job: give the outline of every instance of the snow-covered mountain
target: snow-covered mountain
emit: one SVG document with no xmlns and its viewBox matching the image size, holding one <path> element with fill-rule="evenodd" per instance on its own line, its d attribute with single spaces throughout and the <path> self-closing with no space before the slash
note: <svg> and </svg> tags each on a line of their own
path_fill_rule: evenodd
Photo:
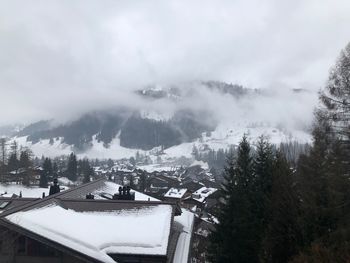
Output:
<svg viewBox="0 0 350 263">
<path fill-rule="evenodd" d="M 138 152 L 155 157 L 161 152 L 164 159 L 185 156 L 190 157 L 194 145 L 199 149 L 224 149 L 237 144 L 245 133 L 253 143 L 259 136 L 264 135 L 273 143 L 296 141 L 303 143 L 311 141 L 308 129 L 312 119 L 312 110 L 317 99 L 316 94 L 301 90 L 291 90 L 282 94 L 272 90 L 254 90 L 235 85 L 218 82 L 198 82 L 182 85 L 161 87 L 157 86 L 150 86 L 144 89 L 135 91 L 131 97 L 129 106 L 117 106 L 112 109 L 101 110 L 87 113 L 76 119 L 58 123 L 54 120 L 40 121 L 27 126 L 16 133 L 10 140 L 17 140 L 20 145 L 31 148 L 35 155 L 56 156 L 74 151 L 80 155 L 92 158 L 110 158 L 117 159 L 134 156 Z"/>
</svg>

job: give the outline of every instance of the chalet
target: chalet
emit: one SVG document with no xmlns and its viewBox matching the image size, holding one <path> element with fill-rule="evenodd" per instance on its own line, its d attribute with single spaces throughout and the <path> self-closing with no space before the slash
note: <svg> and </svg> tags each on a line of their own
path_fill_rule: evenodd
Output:
<svg viewBox="0 0 350 263">
<path fill-rule="evenodd" d="M 192 194 L 187 190 L 189 189 L 183 188 L 170 188 L 165 194 L 164 196 L 164 200 L 171 201 L 175 201 L 180 202 Z"/>
<path fill-rule="evenodd" d="M 173 203 L 163 202 L 136 191 L 124 192 L 120 185 L 101 179 L 41 199 L 11 198 L 0 198 L 0 258 L 0 262 L 31 263 L 29 262 L 46 263 L 94 262 L 98 263 L 149 262 L 188 262 L 190 244 L 194 219 L 193 213 L 180 208 Z M 135 200 L 119 197 L 124 194 L 133 196 Z"/>
<path fill-rule="evenodd" d="M 169 189 L 170 188 L 179 186 L 179 181 L 175 178 L 169 177 L 171 176 L 166 176 L 160 173 L 152 173 L 148 183 L 149 185 L 149 191 L 154 193 L 158 192 L 162 192 L 164 193 L 168 191 Z"/>
<path fill-rule="evenodd" d="M 11 171 L 10 172 L 6 174 L 2 174 L 0 177 L 1 182 L 11 182 L 22 183 L 24 182 L 29 185 L 38 185 L 39 183 L 40 175 L 42 172 L 42 168 L 38 167 L 32 167 L 27 169 L 25 168 L 21 168 Z"/>
<path fill-rule="evenodd" d="M 195 161 L 194 163 L 185 170 L 183 174 L 181 174 L 182 181 L 185 183 L 192 181 L 201 181 L 205 179 L 211 180 L 210 179 L 213 177 L 209 170 L 208 164 L 201 161 Z"/>
<path fill-rule="evenodd" d="M 207 201 L 207 198 L 217 191 L 217 189 L 215 188 L 208 188 L 204 186 L 199 189 L 191 194 L 192 195 L 188 197 L 183 200 L 183 203 L 187 205 L 184 206 L 189 208 L 195 206 L 196 206 L 202 210 L 205 206 Z"/>
<path fill-rule="evenodd" d="M 205 186 L 203 183 L 195 181 L 191 181 L 190 182 L 182 183 L 180 186 L 181 188 L 185 188 L 189 190 L 192 193 L 201 188 Z"/>
</svg>

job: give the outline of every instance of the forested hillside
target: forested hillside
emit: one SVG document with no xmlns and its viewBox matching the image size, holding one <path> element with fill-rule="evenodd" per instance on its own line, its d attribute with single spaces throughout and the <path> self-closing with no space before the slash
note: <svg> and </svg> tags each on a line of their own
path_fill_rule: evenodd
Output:
<svg viewBox="0 0 350 263">
<path fill-rule="evenodd" d="M 219 223 L 211 235 L 211 244 L 209 255 L 212 262 L 291 262 L 295 263 L 308 262 L 350 262 L 350 174 L 350 134 L 349 130 L 350 104 L 350 43 L 344 49 L 331 71 L 327 85 L 320 94 L 321 106 L 316 109 L 313 128 L 313 145 L 306 154 L 301 155 L 296 166 L 288 162 L 285 155 L 280 150 L 274 151 L 270 143 L 262 136 L 254 153 L 245 136 L 240 143 L 237 156 L 229 159 L 225 173 L 225 180 L 221 192 L 221 208 L 217 213 Z"/>
</svg>

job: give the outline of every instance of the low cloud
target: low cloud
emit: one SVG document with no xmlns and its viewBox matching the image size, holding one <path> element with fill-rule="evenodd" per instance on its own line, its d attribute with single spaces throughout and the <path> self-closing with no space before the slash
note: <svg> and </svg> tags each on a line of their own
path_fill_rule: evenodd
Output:
<svg viewBox="0 0 350 263">
<path fill-rule="evenodd" d="M 0 0 L 0 94 L 1 124 L 17 122 L 21 123 L 53 118 L 63 120 L 75 118 L 84 112 L 122 106 L 142 107 L 146 105 L 134 94 L 135 90 L 150 84 L 167 85 L 190 82 L 194 80 L 217 80 L 241 84 L 251 88 L 274 89 L 284 101 L 272 101 L 275 95 L 267 99 L 252 100 L 237 106 L 240 110 L 246 107 L 256 116 L 265 115 L 283 119 L 275 109 L 277 103 L 279 108 L 287 106 L 285 115 L 302 112 L 311 117 L 316 96 L 314 92 L 324 85 L 329 71 L 340 50 L 349 40 L 350 2 L 346 0 L 305 1 L 299 0 L 290 2 L 274 0 L 230 1 L 180 1 L 176 0 L 162 1 L 66 0 Z M 289 91 L 293 88 L 304 88 L 312 91 L 313 96 L 305 96 L 306 108 L 298 100 L 290 102 Z M 225 98 L 203 97 L 202 101 L 214 108 Z M 231 113 L 226 111 L 228 116 L 237 114 L 237 108 L 230 107 Z M 170 111 L 174 105 L 159 108 Z"/>
</svg>

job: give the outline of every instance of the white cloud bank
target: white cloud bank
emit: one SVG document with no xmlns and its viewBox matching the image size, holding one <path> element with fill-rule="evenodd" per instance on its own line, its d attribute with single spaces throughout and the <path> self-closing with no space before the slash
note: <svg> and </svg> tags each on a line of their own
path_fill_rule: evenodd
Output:
<svg viewBox="0 0 350 263">
<path fill-rule="evenodd" d="M 45 118 L 73 116 L 85 111 L 120 105 L 139 104 L 134 96 L 130 96 L 130 91 L 150 83 L 168 84 L 198 80 L 212 79 L 242 84 L 252 88 L 273 88 L 278 91 L 293 88 L 306 88 L 314 91 L 322 87 L 327 77 L 329 68 L 335 60 L 340 50 L 349 41 L 350 5 L 349 0 L 317 0 L 301 1 L 255 0 L 215 1 L 149 0 L 145 1 L 85 0 L 0 0 L 0 107 L 1 113 L 0 124 L 38 120 Z"/>
</svg>

